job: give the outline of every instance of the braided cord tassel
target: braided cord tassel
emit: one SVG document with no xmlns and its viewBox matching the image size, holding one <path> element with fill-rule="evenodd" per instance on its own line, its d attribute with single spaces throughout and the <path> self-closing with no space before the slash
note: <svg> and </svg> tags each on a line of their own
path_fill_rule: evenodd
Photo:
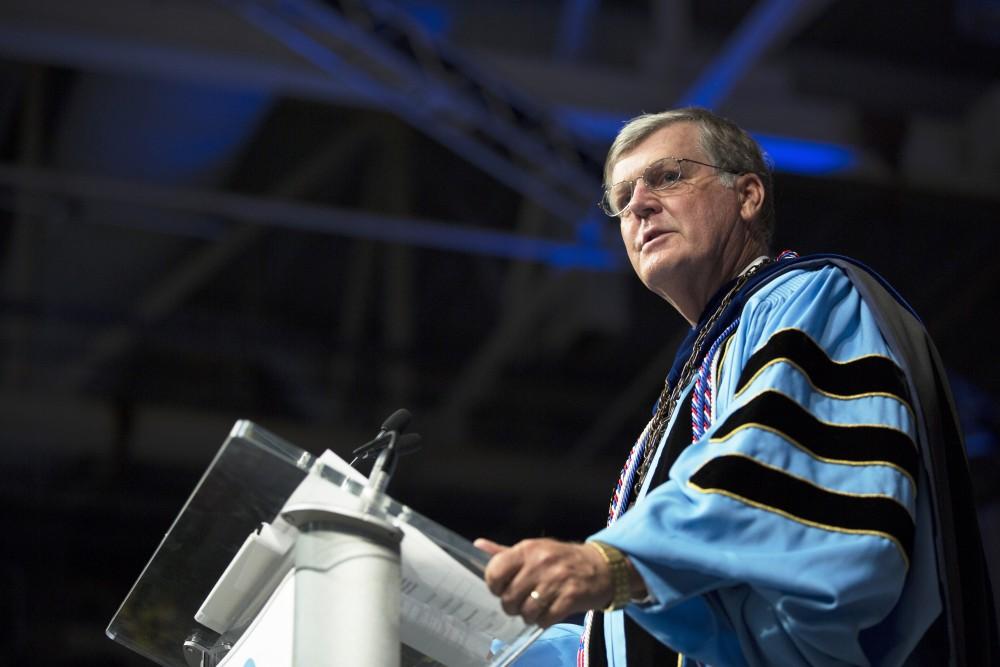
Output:
<svg viewBox="0 0 1000 667">
<path fill-rule="evenodd" d="M 621 472 L 610 503 L 607 525 L 611 525 L 624 511 L 628 504 L 638 468 L 638 462 L 643 458 L 651 434 L 652 420 L 643 431 L 631 451 Z"/>
<path fill-rule="evenodd" d="M 739 321 L 737 318 L 719 337 L 711 347 L 695 380 L 695 394 L 692 401 L 692 415 L 693 433 L 702 434 L 710 427 L 712 411 L 712 385 L 714 378 L 712 371 L 712 361 L 717 354 L 721 344 L 735 329 Z M 628 506 L 635 479 L 649 443 L 653 422 L 650 421 L 631 450 L 618 480 L 611 500 L 607 525 L 611 525 L 618 519 Z M 576 663 L 577 667 L 590 667 L 589 643 L 595 611 L 591 610 L 587 612 L 579 644 Z M 797 258 L 798 254 L 790 250 L 785 250 L 778 255 L 777 260 Z M 697 416 L 694 401 L 698 401 Z"/>
<path fill-rule="evenodd" d="M 713 410 L 713 392 L 714 380 L 713 369 L 715 360 L 722 345 L 735 330 L 741 319 L 736 319 L 725 329 L 713 343 L 701 364 L 695 380 L 692 401 L 692 442 L 699 440 L 711 426 Z"/>
<path fill-rule="evenodd" d="M 593 626 L 594 610 L 589 610 L 586 615 L 584 625 L 584 629 L 581 635 L 578 650 L 576 664 L 577 667 L 588 667 L 590 662 L 589 647 L 589 640 Z"/>
<path fill-rule="evenodd" d="M 693 391 L 691 406 L 692 442 L 696 441 L 701 436 L 703 416 L 706 412 L 705 407 L 706 395 L 705 386 L 706 375 L 703 373 L 704 363 L 696 376 Z"/>
<path fill-rule="evenodd" d="M 611 499 L 607 524 L 610 525 L 618 519 L 628 506 L 639 464 L 642 460 L 652 431 L 652 419 L 640 435 L 627 458 L 620 475 Z M 594 611 L 590 610 L 586 615 L 577 655 L 577 667 L 585 667 L 589 666 L 589 640 L 593 626 Z"/>
<path fill-rule="evenodd" d="M 694 384 L 691 409 L 692 431 L 692 443 L 701 438 L 710 427 L 714 414 L 713 391 L 715 380 L 714 372 L 718 353 L 722 343 L 732 334 L 739 322 L 738 318 L 716 339 L 705 356 L 696 376 Z M 799 254 L 791 250 L 784 250 L 777 256 L 776 261 L 798 258 Z"/>
</svg>

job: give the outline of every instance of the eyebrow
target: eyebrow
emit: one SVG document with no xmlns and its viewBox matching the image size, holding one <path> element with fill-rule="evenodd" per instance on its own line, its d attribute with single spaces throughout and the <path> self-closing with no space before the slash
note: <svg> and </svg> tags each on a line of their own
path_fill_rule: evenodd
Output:
<svg viewBox="0 0 1000 667">
<path fill-rule="evenodd" d="M 612 180 L 606 185 L 612 186 L 623 182 L 636 181 L 648 167 L 654 163 L 664 159 L 684 160 L 693 161 L 689 158 L 684 158 L 673 155 L 664 155 L 649 161 L 643 164 L 638 174 L 631 178 Z M 617 166 L 624 160 L 620 160 L 616 165 Z M 612 169 L 613 174 L 614 169 Z"/>
</svg>

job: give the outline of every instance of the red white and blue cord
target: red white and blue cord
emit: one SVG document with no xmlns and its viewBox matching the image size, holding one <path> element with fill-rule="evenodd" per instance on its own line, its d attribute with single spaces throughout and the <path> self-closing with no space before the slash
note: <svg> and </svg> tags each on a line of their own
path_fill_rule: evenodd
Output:
<svg viewBox="0 0 1000 667">
<path fill-rule="evenodd" d="M 705 356 L 695 380 L 694 393 L 692 399 L 692 442 L 701 438 L 710 427 L 713 414 L 713 388 L 716 380 L 714 376 L 715 360 L 723 343 L 736 329 L 741 319 L 737 318 L 716 339 Z M 607 526 L 613 524 L 629 506 L 630 496 L 639 467 L 649 443 L 652 419 L 636 441 L 627 458 L 611 498 Z M 577 667 L 589 667 L 590 662 L 589 647 L 595 611 L 591 610 L 586 615 L 577 655 Z M 776 261 L 795 258 L 799 256 L 795 251 L 785 250 L 777 256 Z"/>
</svg>

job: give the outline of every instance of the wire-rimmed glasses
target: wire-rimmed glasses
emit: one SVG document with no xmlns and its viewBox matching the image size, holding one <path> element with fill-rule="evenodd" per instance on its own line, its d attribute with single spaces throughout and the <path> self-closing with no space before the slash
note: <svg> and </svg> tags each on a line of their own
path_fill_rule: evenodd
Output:
<svg viewBox="0 0 1000 667">
<path fill-rule="evenodd" d="M 664 157 L 649 164 L 639 178 L 645 183 L 647 189 L 657 191 L 670 189 L 689 176 L 685 171 L 685 163 L 697 164 L 718 169 L 725 172 L 734 174 L 739 173 L 722 167 L 687 158 Z M 626 214 L 632 201 L 638 179 L 621 181 L 605 188 L 599 204 L 603 212 L 610 217 L 619 217 Z"/>
</svg>

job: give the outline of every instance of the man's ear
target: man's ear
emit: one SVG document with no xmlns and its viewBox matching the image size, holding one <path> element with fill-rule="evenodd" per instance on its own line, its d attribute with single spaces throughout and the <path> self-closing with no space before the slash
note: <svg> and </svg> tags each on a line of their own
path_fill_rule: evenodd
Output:
<svg viewBox="0 0 1000 667">
<path fill-rule="evenodd" d="M 747 222 L 757 219 L 763 209 L 764 199 L 766 195 L 763 183 L 759 176 L 753 173 L 745 173 L 737 177 L 736 186 L 741 205 L 740 212 L 741 218 Z"/>
</svg>

